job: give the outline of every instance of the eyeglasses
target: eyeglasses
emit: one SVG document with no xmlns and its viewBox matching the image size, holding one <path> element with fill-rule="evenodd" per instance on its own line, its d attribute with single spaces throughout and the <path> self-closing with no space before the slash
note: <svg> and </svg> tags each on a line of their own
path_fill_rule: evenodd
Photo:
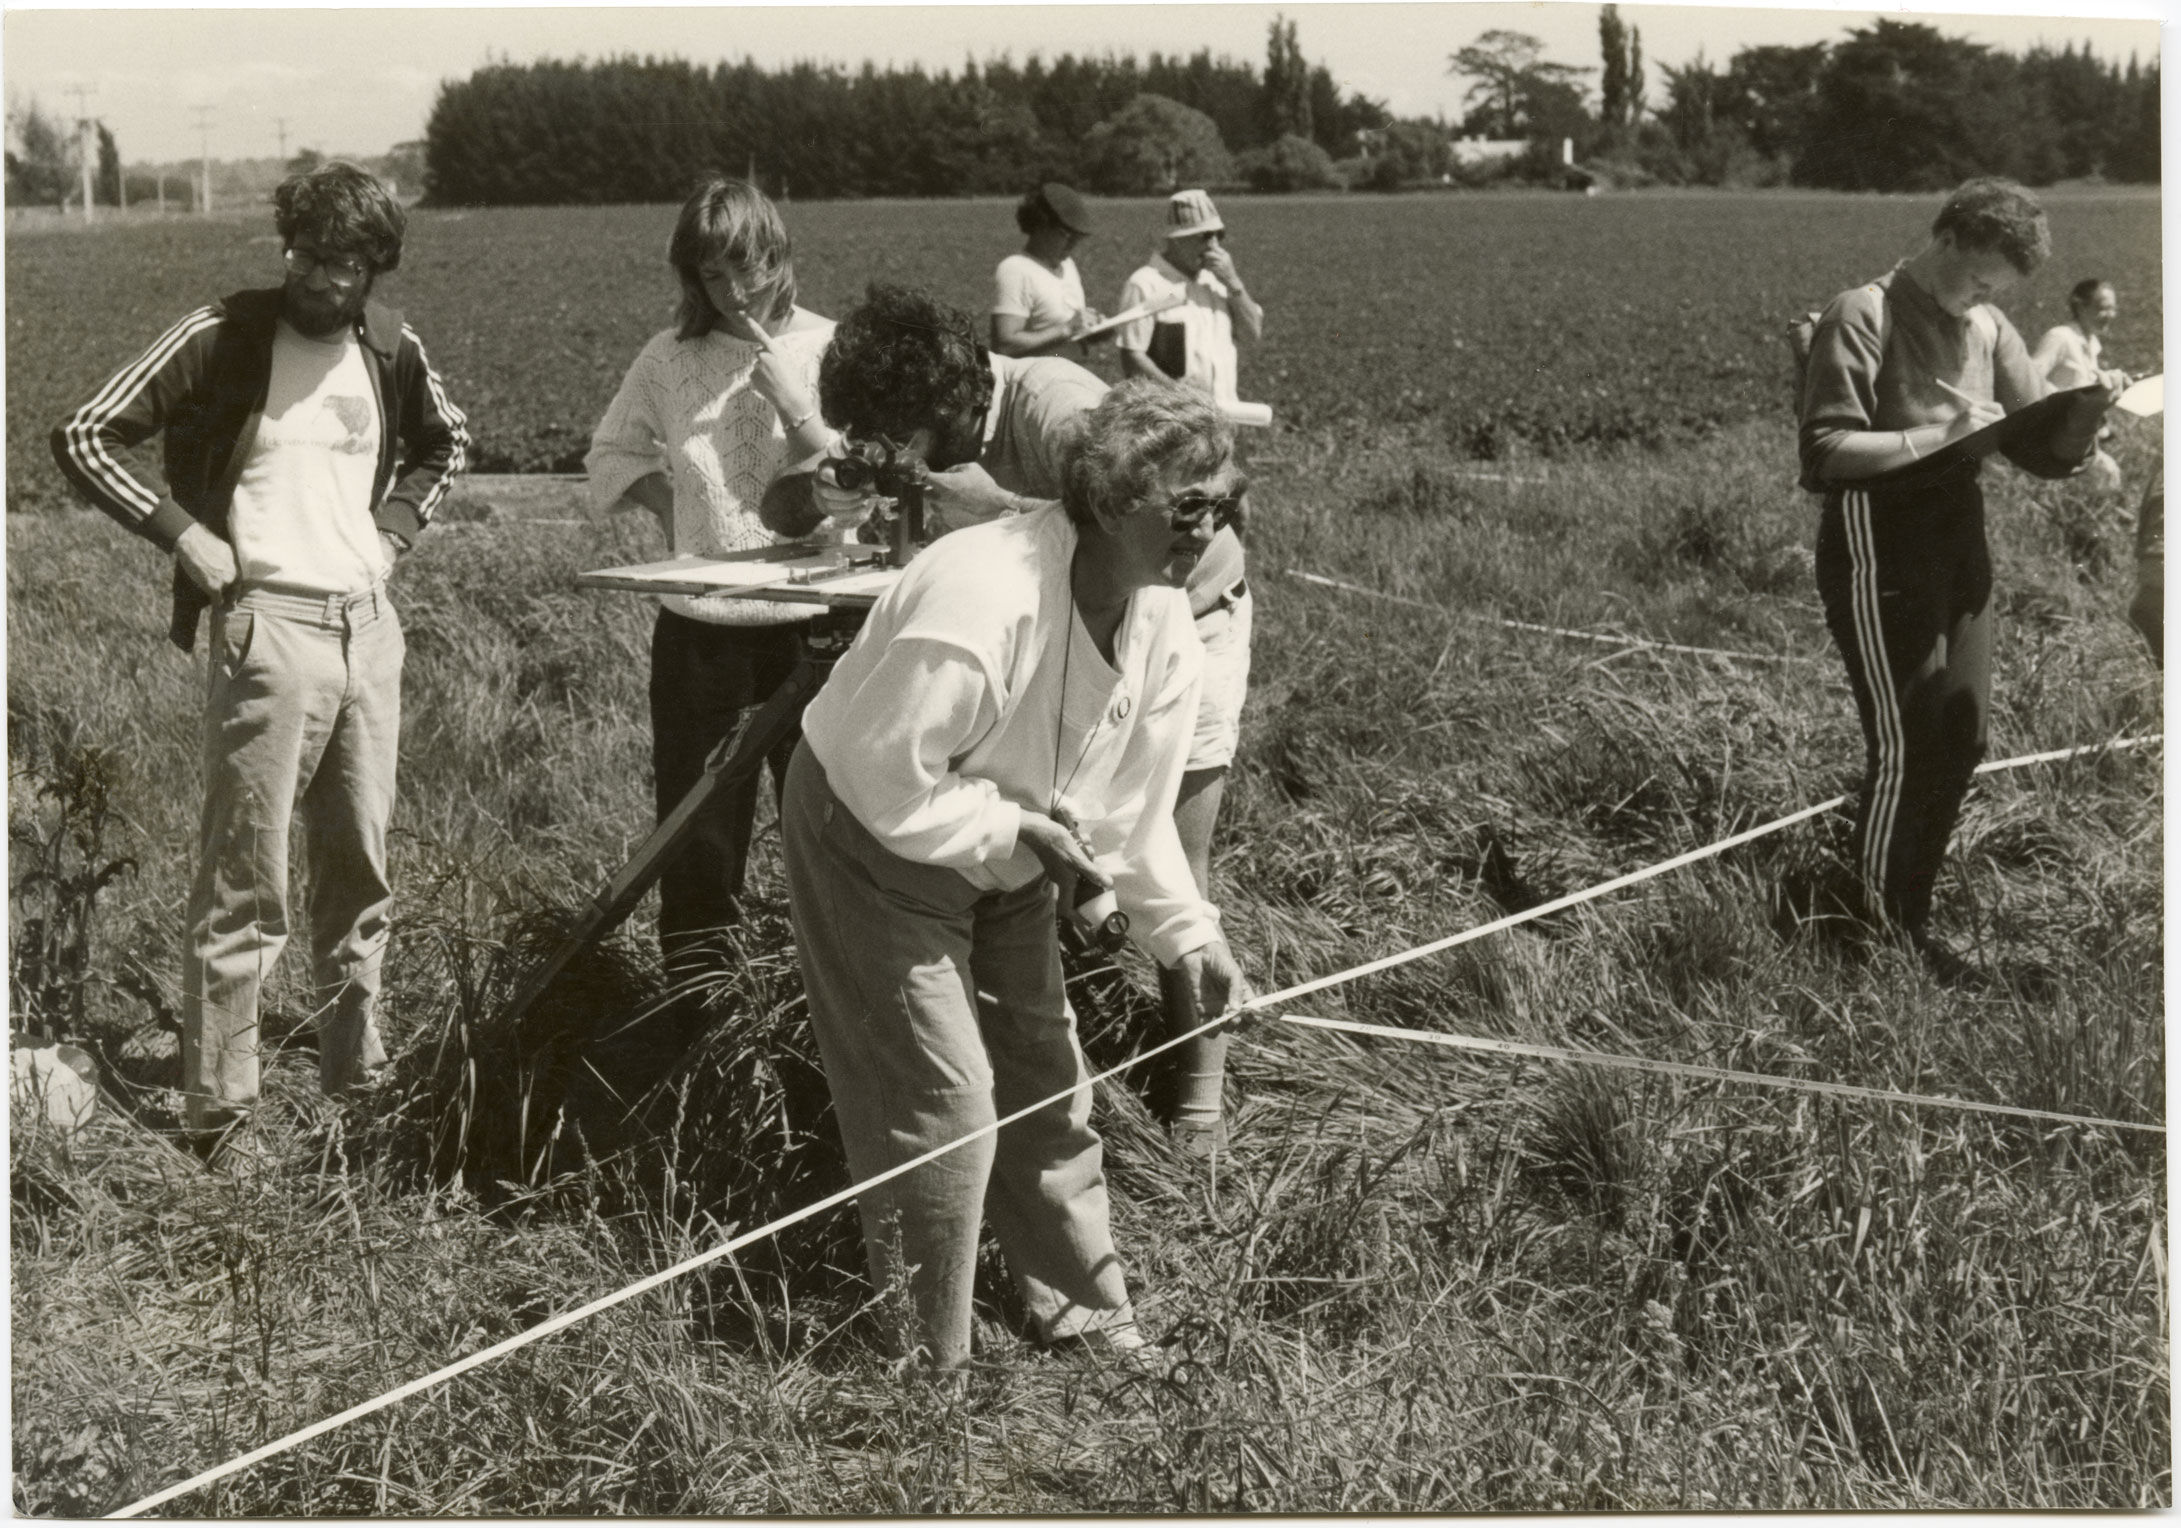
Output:
<svg viewBox="0 0 2181 1528">
<path fill-rule="evenodd" d="M 327 255 L 293 246 L 283 250 L 283 263 L 288 274 L 299 279 L 306 279 L 316 270 L 323 269 L 330 280 L 338 285 L 352 285 L 362 280 L 370 272 L 366 261 L 350 256 Z"/>
<path fill-rule="evenodd" d="M 1188 490 L 1173 499 L 1165 508 L 1170 528 L 1177 534 L 1196 530 L 1209 517 L 1215 529 L 1227 527 L 1237 519 L 1248 488 L 1247 480 L 1237 479 L 1225 496 L 1212 496 L 1195 489 Z"/>
</svg>

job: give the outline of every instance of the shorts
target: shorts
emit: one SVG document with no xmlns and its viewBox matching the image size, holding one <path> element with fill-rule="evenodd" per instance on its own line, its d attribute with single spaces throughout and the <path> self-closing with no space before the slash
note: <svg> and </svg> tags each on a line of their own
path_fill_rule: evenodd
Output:
<svg viewBox="0 0 2181 1528">
<path fill-rule="evenodd" d="M 1195 627 L 1206 654 L 1199 705 L 1186 771 L 1227 768 L 1235 756 L 1249 673 L 1253 602 L 1245 581 L 1236 585 L 1236 591 L 1196 619 Z"/>
</svg>

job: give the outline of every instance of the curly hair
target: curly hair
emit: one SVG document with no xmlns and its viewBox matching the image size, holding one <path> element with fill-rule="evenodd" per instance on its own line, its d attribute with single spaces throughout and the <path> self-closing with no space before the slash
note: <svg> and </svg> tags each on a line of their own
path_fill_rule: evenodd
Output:
<svg viewBox="0 0 2181 1528">
<path fill-rule="evenodd" d="M 668 244 L 668 259 L 678 277 L 682 293 L 677 312 L 677 335 L 687 341 L 708 334 L 723 318 L 705 290 L 700 270 L 708 262 L 724 262 L 750 270 L 759 291 L 771 290 L 773 301 L 759 317 L 776 323 L 793 311 L 797 294 L 790 237 L 773 203 L 754 187 L 740 179 L 716 176 L 699 187 L 683 205 Z"/>
<path fill-rule="evenodd" d="M 826 423 L 859 437 L 882 436 L 902 442 L 921 428 L 937 428 L 954 415 L 988 405 L 993 381 L 988 354 L 967 314 L 916 288 L 872 282 L 863 304 L 841 319 L 821 359 L 819 381 L 820 404 Z"/>
<path fill-rule="evenodd" d="M 2000 253 L 2021 275 L 2031 275 L 2051 253 L 2049 228 L 2041 205 L 2018 183 L 2001 177 L 1978 177 L 1962 183 L 1950 196 L 1932 225 L 1932 235 L 1951 234 L 1958 249 Z"/>
<path fill-rule="evenodd" d="M 1233 461 L 1234 429 L 1207 392 L 1178 383 L 1131 377 L 1112 387 L 1089 413 L 1079 417 L 1064 455 L 1062 500 L 1067 515 L 1079 526 L 1093 523 L 1098 511 L 1124 515 L 1141 505 L 1161 476 L 1208 479 Z"/>
<path fill-rule="evenodd" d="M 276 228 L 284 245 L 292 248 L 300 239 L 308 239 L 322 253 L 354 254 L 366 260 L 374 274 L 390 273 L 399 267 L 406 226 L 405 212 L 382 181 L 361 167 L 343 160 L 331 160 L 282 180 L 273 196 Z"/>
</svg>

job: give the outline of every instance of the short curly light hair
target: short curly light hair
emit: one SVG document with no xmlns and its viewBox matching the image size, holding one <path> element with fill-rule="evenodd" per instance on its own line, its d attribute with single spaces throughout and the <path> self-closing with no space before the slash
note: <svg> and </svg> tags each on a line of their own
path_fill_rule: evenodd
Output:
<svg viewBox="0 0 2181 1528">
<path fill-rule="evenodd" d="M 1078 525 L 1093 524 L 1099 511 L 1122 516 L 1142 506 L 1160 477 L 1208 479 L 1233 463 L 1234 428 L 1207 393 L 1184 384 L 1133 377 L 1112 387 L 1089 413 L 1079 416 L 1063 457 L 1063 505 L 1070 519 Z"/>
<path fill-rule="evenodd" d="M 1951 234 L 1957 247 L 1971 251 L 2000 253 L 2021 275 L 2031 275 L 2051 252 L 2049 226 L 2040 204 L 2019 183 L 2000 177 L 1978 177 L 1965 182 L 1951 194 L 1932 225 L 1932 235 Z"/>
<path fill-rule="evenodd" d="M 747 181 L 723 176 L 709 179 L 688 198 L 679 214 L 668 246 L 668 258 L 677 275 L 682 293 L 677 313 L 677 337 L 688 341 L 709 334 L 723 319 L 706 291 L 700 272 L 707 262 L 722 261 L 750 268 L 760 288 L 770 290 L 774 299 L 759 317 L 774 324 L 791 314 L 797 297 L 790 237 L 775 205 Z"/>
<path fill-rule="evenodd" d="M 874 282 L 868 287 L 864 303 L 841 319 L 820 361 L 820 404 L 827 423 L 854 436 L 905 441 L 922 428 L 937 428 L 966 409 L 980 412 L 989 405 L 993 383 L 988 353 L 968 315 L 916 288 Z"/>
<path fill-rule="evenodd" d="M 400 263 L 406 227 L 405 212 L 381 179 L 349 161 L 330 160 L 281 180 L 273 195 L 276 228 L 284 246 L 294 247 L 300 238 L 309 240 L 322 254 L 353 254 L 367 261 L 374 275 L 393 272 Z"/>
</svg>

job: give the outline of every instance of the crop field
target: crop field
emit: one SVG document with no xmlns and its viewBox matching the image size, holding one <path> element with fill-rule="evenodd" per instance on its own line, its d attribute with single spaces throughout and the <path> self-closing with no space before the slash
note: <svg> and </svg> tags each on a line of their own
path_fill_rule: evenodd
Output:
<svg viewBox="0 0 2181 1528">
<path fill-rule="evenodd" d="M 606 1515 L 2171 1507 L 2163 1137 L 1450 1051 L 1261 1021 L 1232 1050 L 1229 1151 L 1209 1174 L 1166 1144 L 1133 1074 L 1098 1090 L 1118 1239 L 1164 1368 L 1121 1372 L 1031 1346 L 996 1256 L 980 1277 L 979 1361 L 959 1388 L 889 1371 L 849 1212 L 835 1212 L 180 1500 L 176 1515 Z M 394 584 L 409 642 L 387 1014 L 394 1077 L 346 1113 L 317 1100 L 298 955 L 272 981 L 262 1155 L 215 1174 L 172 1145 L 181 906 L 191 871 L 203 661 L 165 645 L 165 569 L 104 518 L 68 509 L 42 437 L 54 418 L 189 306 L 276 270 L 268 219 L 9 237 L 7 582 L 12 950 L 83 922 L 88 958 L 38 972 L 102 1067 L 112 1104 L 69 1137 L 11 1114 L 13 1506 L 32 1515 L 106 1512 L 644 1276 L 846 1183 L 801 1005 L 777 855 L 763 808 L 740 968 L 677 1030 L 643 911 L 519 1031 L 503 1015 L 521 964 L 650 827 L 644 608 L 572 587 L 575 571 L 650 555 L 648 527 L 468 518 L 425 536 Z M 1782 322 L 1915 249 L 1931 205 L 1886 197 L 1514 196 L 1221 201 L 1269 332 L 1242 375 L 1281 423 L 1247 440 L 1258 616 L 1251 697 L 1214 863 L 1215 899 L 1260 987 L 1345 970 L 1693 849 L 1846 788 L 1862 742 L 1810 581 L 1811 502 L 1795 488 Z M 1303 1013 L 2143 1122 L 2164 1121 L 2162 751 L 2153 746 L 1987 777 L 1972 790 L 1939 891 L 1938 926 L 1997 979 L 1986 989 L 1942 988 L 1910 957 L 1797 928 L 1779 887 L 1832 851 L 1832 817 L 1308 1000 Z M 416 213 L 405 268 L 389 283 L 471 416 L 483 469 L 571 470 L 628 359 L 669 313 L 665 208 Z M 2119 427 L 2124 495 L 1988 472 L 1998 611 L 1993 758 L 2161 731 L 2160 680 L 2126 622 L 2133 503 L 2161 458 L 2157 422 Z M 794 205 L 805 302 L 836 314 L 875 276 L 921 281 L 972 307 L 1015 234 L 1003 203 Z M 2073 191 L 2050 197 L 2057 256 L 2007 307 L 2033 339 L 2088 273 L 2120 287 L 2119 364 L 2161 368 L 2156 198 Z M 1157 1036 L 1134 957 L 1070 972 L 1092 1064 L 1114 1066 Z M 1150 244 L 1155 207 L 1119 203 L 1083 262 L 1092 294 L 1110 296 Z M 1554 638 L 1509 620 L 1733 650 L 1726 658 Z M 1306 569 L 1437 608 L 1340 593 L 1287 574 Z"/>
</svg>

